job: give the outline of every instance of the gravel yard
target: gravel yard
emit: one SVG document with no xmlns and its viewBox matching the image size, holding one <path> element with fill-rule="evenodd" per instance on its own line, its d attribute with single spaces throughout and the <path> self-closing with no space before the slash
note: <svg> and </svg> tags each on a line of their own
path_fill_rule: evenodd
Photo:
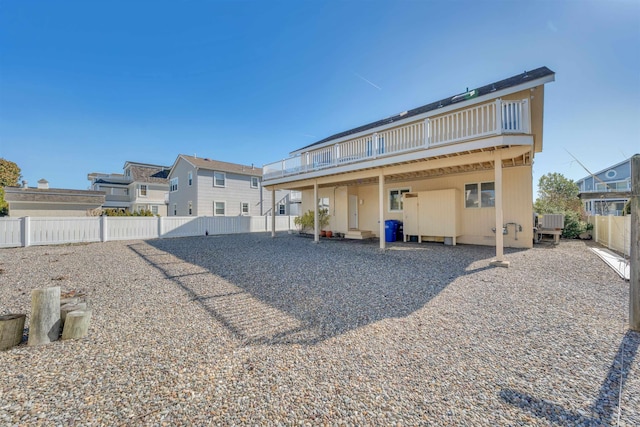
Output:
<svg viewBox="0 0 640 427">
<path fill-rule="evenodd" d="M 542 244 L 530 250 L 505 250 L 511 268 L 488 267 L 494 248 L 459 245 L 396 243 L 381 253 L 376 242 L 324 241 L 319 244 L 295 235 L 249 234 L 6 249 L 0 249 L 0 314 L 30 311 L 30 290 L 50 286 L 87 292 L 94 311 L 88 338 L 76 341 L 61 341 L 38 347 L 19 346 L 0 353 L 0 425 L 437 425 L 618 425 L 640 426 L 640 334 L 628 332 L 628 282 L 623 281 L 580 241 L 562 241 L 558 247 Z"/>
</svg>

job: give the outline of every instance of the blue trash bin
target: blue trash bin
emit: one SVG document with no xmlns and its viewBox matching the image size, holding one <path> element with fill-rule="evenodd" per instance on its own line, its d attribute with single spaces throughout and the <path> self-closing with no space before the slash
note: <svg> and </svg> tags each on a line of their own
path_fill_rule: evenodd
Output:
<svg viewBox="0 0 640 427">
<path fill-rule="evenodd" d="M 388 242 L 396 242 L 397 222 L 399 221 L 393 220 L 386 220 L 385 223 L 385 241 Z"/>
</svg>

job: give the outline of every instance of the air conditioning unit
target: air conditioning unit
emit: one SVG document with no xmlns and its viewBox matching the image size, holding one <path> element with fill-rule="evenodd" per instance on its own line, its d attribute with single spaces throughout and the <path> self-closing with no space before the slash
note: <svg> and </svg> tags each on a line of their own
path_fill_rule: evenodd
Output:
<svg viewBox="0 0 640 427">
<path fill-rule="evenodd" d="M 543 229 L 554 229 L 559 230 L 564 228 L 564 214 L 544 214 L 539 222 L 539 227 Z"/>
</svg>

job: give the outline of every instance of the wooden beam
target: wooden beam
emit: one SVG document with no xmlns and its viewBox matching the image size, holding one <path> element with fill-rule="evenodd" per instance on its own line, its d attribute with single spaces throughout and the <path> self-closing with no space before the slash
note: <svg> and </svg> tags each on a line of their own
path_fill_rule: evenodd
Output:
<svg viewBox="0 0 640 427">
<path fill-rule="evenodd" d="M 631 159 L 631 184 L 632 194 L 630 203 L 631 209 L 631 229 L 630 236 L 631 240 L 630 255 L 630 272 L 629 315 L 629 326 L 631 330 L 640 331 L 640 217 L 640 155 L 634 155 Z"/>
</svg>

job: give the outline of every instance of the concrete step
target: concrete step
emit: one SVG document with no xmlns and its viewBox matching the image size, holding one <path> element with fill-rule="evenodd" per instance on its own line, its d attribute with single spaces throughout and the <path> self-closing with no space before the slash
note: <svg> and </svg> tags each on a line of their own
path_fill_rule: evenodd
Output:
<svg viewBox="0 0 640 427">
<path fill-rule="evenodd" d="M 350 230 L 345 234 L 344 238 L 347 239 L 367 239 L 375 237 L 375 236 L 371 231 L 365 230 Z"/>
</svg>

